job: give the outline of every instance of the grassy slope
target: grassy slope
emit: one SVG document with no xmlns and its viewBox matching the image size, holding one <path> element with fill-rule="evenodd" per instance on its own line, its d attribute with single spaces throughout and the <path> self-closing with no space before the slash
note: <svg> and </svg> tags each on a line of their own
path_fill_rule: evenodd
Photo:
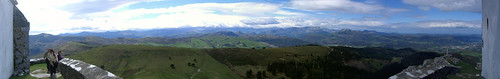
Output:
<svg viewBox="0 0 500 79">
<path fill-rule="evenodd" d="M 304 46 L 302 47 L 289 47 L 279 48 L 257 49 L 251 49 L 233 48 L 211 49 L 206 49 L 207 51 L 206 52 L 220 62 L 225 64 L 229 67 L 240 76 L 245 76 L 246 71 L 252 69 L 255 75 L 257 71 L 265 71 L 268 64 L 273 62 L 292 61 L 301 61 L 310 60 L 316 57 L 317 56 L 322 56 L 327 55 L 331 48 L 319 46 Z M 280 78 L 278 77 L 269 77 L 272 78 Z M 313 56 L 310 55 L 312 54 Z"/>
<path fill-rule="evenodd" d="M 98 66 L 103 66 L 105 70 L 112 72 L 119 76 L 126 78 L 154 79 L 161 78 L 184 79 L 190 78 L 195 73 L 194 78 L 209 79 L 219 78 L 230 79 L 241 78 L 234 73 L 225 66 L 223 64 L 219 63 L 210 56 L 198 49 L 168 47 L 140 46 L 142 45 L 110 45 L 106 46 L 97 48 L 70 56 L 68 57 L 80 60 L 97 65 Z M 197 59 L 196 67 L 191 67 L 186 64 L 189 63 L 195 63 L 193 59 Z M 171 70 L 170 64 L 174 64 L 176 68 Z M 198 68 L 199 67 L 201 72 L 197 72 Z"/>
<path fill-rule="evenodd" d="M 253 41 L 243 38 L 236 37 L 220 36 L 203 36 L 205 37 L 200 37 L 192 38 L 188 39 L 191 41 L 187 42 L 179 42 L 179 43 L 164 45 L 167 46 L 179 47 L 194 48 L 243 48 L 262 47 L 267 47 L 266 45 L 259 42 Z"/>
<path fill-rule="evenodd" d="M 77 42 L 68 42 L 66 43 L 61 45 L 56 47 L 57 48 L 52 48 L 57 52 L 59 50 L 61 50 L 63 55 L 66 56 L 74 54 L 80 52 L 88 50 L 94 48 L 98 47 L 99 46 L 84 44 Z M 44 53 L 40 53 L 35 56 L 32 57 L 34 58 L 39 58 L 43 57 Z"/>
<path fill-rule="evenodd" d="M 216 59 L 220 61 L 227 61 L 221 63 L 230 63 L 233 65 L 244 65 L 248 64 L 253 65 L 266 65 L 269 63 L 279 61 L 297 61 L 306 60 L 310 58 L 312 53 L 315 56 L 321 55 L 325 55 L 331 50 L 327 47 L 315 46 L 305 46 L 303 47 L 291 47 L 279 48 L 257 49 L 248 49 L 234 48 L 212 49 L 207 49 L 207 52 Z"/>
<path fill-rule="evenodd" d="M 448 79 L 484 79 L 484 78 L 476 76 L 476 74 L 481 74 L 481 70 L 479 70 L 475 69 L 477 65 L 477 63 L 480 63 L 481 61 L 481 54 L 479 53 L 467 51 L 463 52 L 458 53 L 460 54 L 453 54 L 452 56 L 456 57 L 456 58 L 460 59 L 458 63 L 457 64 L 451 63 L 456 66 L 460 66 L 460 72 L 456 74 L 450 75 L 447 76 Z"/>
</svg>

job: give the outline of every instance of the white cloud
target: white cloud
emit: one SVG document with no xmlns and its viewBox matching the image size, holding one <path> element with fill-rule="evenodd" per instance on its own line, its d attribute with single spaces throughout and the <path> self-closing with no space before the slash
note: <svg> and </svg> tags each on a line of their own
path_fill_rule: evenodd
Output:
<svg viewBox="0 0 500 79">
<path fill-rule="evenodd" d="M 480 13 L 481 11 L 481 0 L 403 0 L 404 3 L 414 5 L 419 7 L 417 8 L 424 10 L 428 10 L 431 8 L 437 8 L 442 11 L 462 11 L 475 12 Z"/>
<path fill-rule="evenodd" d="M 243 23 L 249 25 L 262 25 L 275 24 L 279 24 L 279 22 L 274 18 L 253 18 L 249 19 L 245 19 L 240 21 Z"/>
<path fill-rule="evenodd" d="M 195 27 L 200 26 L 217 26 L 236 27 L 236 26 L 249 27 L 250 26 L 240 21 L 246 19 L 253 17 L 255 18 L 262 17 L 272 17 L 277 15 L 294 16 L 303 16 L 304 14 L 286 11 L 287 10 L 282 10 L 278 4 L 245 2 L 237 3 L 200 3 L 190 4 L 165 8 L 143 9 L 134 9 L 115 11 L 116 10 L 131 4 L 148 1 L 156 1 L 154 0 L 128 1 L 118 2 L 121 4 L 108 4 L 104 1 L 97 1 L 97 2 L 77 0 L 78 1 L 68 1 L 64 0 L 56 1 L 25 0 L 27 1 L 20 1 L 18 6 L 31 23 L 31 34 L 46 33 L 54 34 L 67 33 L 72 33 L 84 31 L 101 31 L 124 30 L 143 29 L 166 28 L 172 28 L 186 26 L 191 26 Z M 87 9 L 95 9 L 96 4 L 105 5 L 110 5 L 102 7 L 106 9 L 91 10 L 85 10 Z M 76 6 L 75 10 L 67 10 L 71 6 Z M 56 2 L 60 4 L 51 4 Z M 88 6 L 84 4 L 88 2 Z M 144 17 L 146 16 L 154 16 L 152 17 Z"/>
<path fill-rule="evenodd" d="M 369 3 L 358 2 L 349 0 L 292 0 L 291 3 L 292 7 L 298 9 L 316 11 L 336 11 L 352 13 L 365 14 L 389 14 L 406 11 L 407 10 L 403 9 L 390 8 L 382 6 L 383 5 L 369 4 L 370 3 L 376 3 L 372 1 L 368 1 Z"/>
<path fill-rule="evenodd" d="M 430 21 L 423 21 L 407 23 L 400 23 L 387 25 L 387 26 L 391 26 L 395 28 L 402 27 L 412 27 L 429 28 L 481 28 L 481 21 L 469 21 L 451 20 L 432 20 Z"/>
<path fill-rule="evenodd" d="M 98 12 L 106 11 L 116 7 L 125 6 L 141 2 L 148 2 L 159 1 L 163 1 L 161 0 L 75 0 L 79 2 L 73 3 L 71 3 L 61 7 L 61 9 L 77 14 L 82 14 Z"/>
<path fill-rule="evenodd" d="M 361 20 L 355 19 L 350 20 L 333 18 L 310 17 L 305 13 L 296 12 L 282 9 L 283 6 L 279 4 L 247 2 L 233 3 L 201 3 L 189 4 L 164 8 L 140 9 L 136 9 L 120 10 L 122 8 L 135 3 L 153 1 L 157 0 L 142 0 L 136 1 L 128 0 L 124 1 L 119 4 L 106 4 L 105 2 L 98 0 L 97 3 L 91 1 L 75 0 L 51 0 L 47 1 L 37 0 L 19 0 L 19 8 L 24 13 L 31 25 L 31 34 L 46 33 L 54 34 L 69 33 L 73 33 L 85 31 L 104 31 L 125 30 L 144 29 L 167 28 L 173 28 L 186 26 L 199 27 L 221 26 L 226 27 L 254 27 L 258 28 L 273 27 L 306 27 L 310 26 L 317 27 L 346 28 L 377 28 L 392 24 L 387 24 L 380 20 L 376 19 L 365 19 Z M 328 1 L 324 2 L 320 1 L 312 1 L 304 4 L 300 3 L 293 5 L 297 8 L 308 10 L 337 10 L 347 12 L 372 14 L 385 13 L 388 11 L 398 12 L 399 9 L 394 9 L 372 4 L 374 2 L 364 3 L 346 0 Z M 458 22 L 441 22 L 441 24 L 437 24 L 433 22 L 422 22 L 422 26 L 426 26 L 427 28 L 438 27 L 480 27 L 472 25 L 468 22 Z M 97 4 L 106 5 L 103 9 L 91 10 L 85 10 L 95 8 Z M 79 6 L 74 10 L 67 10 L 71 6 Z M 315 6 L 304 5 L 306 4 L 315 5 Z M 83 3 L 89 3 L 87 6 Z M 352 5 L 345 5 L 347 3 Z"/>
<path fill-rule="evenodd" d="M 352 20 L 348 20 L 329 18 L 322 18 L 304 17 L 274 17 L 273 20 L 269 20 L 269 18 L 253 18 L 248 20 L 252 20 L 250 21 L 255 22 L 262 23 L 260 24 L 255 24 L 250 26 L 255 27 L 261 27 L 259 28 L 268 27 L 319 27 L 338 28 L 348 28 L 367 27 L 375 27 L 384 25 L 385 23 L 381 21 L 370 21 Z M 277 22 L 272 22 L 272 21 L 276 21 Z M 265 23 L 265 24 L 261 24 L 263 23 Z"/>
<path fill-rule="evenodd" d="M 285 11 L 281 10 L 279 10 L 273 13 L 283 15 L 289 15 L 300 16 L 304 16 L 307 14 L 293 12 Z"/>
</svg>

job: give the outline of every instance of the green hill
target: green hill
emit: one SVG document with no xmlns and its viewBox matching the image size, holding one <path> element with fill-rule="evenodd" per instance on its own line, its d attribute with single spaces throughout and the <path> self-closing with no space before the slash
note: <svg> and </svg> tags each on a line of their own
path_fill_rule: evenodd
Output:
<svg viewBox="0 0 500 79">
<path fill-rule="evenodd" d="M 138 45 L 107 45 L 69 56 L 67 57 L 84 61 L 98 66 L 115 74 L 124 78 L 154 79 L 161 78 L 165 78 L 184 79 L 188 78 L 209 79 L 220 78 L 224 79 L 247 78 L 264 78 L 268 79 L 285 78 L 302 78 L 325 79 L 345 78 L 360 79 L 372 78 L 377 79 L 387 78 L 401 71 L 409 66 L 420 65 L 426 59 L 433 58 L 441 55 L 434 52 L 421 52 L 410 48 L 396 49 L 376 47 L 357 48 L 337 46 L 328 47 L 322 46 L 300 46 L 294 47 L 272 48 L 253 49 L 247 48 L 224 48 L 204 49 L 190 48 L 162 47 Z M 473 70 L 473 65 L 479 61 L 477 57 L 457 55 L 459 59 L 467 59 L 462 66 L 467 66 L 466 70 L 470 70 L 461 74 L 473 74 L 478 72 Z M 169 66 L 173 64 L 175 69 Z M 196 64 L 193 67 L 192 63 Z"/>
<path fill-rule="evenodd" d="M 30 36 L 30 48 L 31 54 L 30 52 L 31 57 L 41 57 L 37 55 L 39 55 L 43 52 L 48 48 L 51 48 L 57 50 L 63 50 L 64 53 L 72 54 L 73 53 L 79 52 L 83 50 L 89 49 L 93 47 L 98 46 L 113 44 L 139 45 L 160 46 L 185 47 L 186 48 L 249 48 L 274 47 L 274 45 L 268 43 L 264 43 L 267 41 L 260 41 L 250 40 L 246 38 L 242 37 L 238 37 L 218 35 L 210 35 L 193 37 L 175 38 L 148 37 L 136 39 L 137 38 L 105 38 L 93 36 L 80 37 L 78 36 L 61 36 L 45 34 L 40 35 L 34 35 Z M 285 44 L 289 44 L 286 42 L 279 42 Z"/>
<path fill-rule="evenodd" d="M 387 78 L 411 65 L 420 65 L 425 59 L 437 57 L 439 54 L 431 52 L 419 52 L 409 48 L 399 49 L 395 49 L 375 47 L 360 48 L 342 47 L 305 46 L 300 46 L 298 47 L 272 48 L 264 49 L 249 49 L 233 48 L 211 49 L 205 49 L 211 56 L 220 62 L 225 64 L 235 72 L 242 76 L 249 78 L 269 78 L 273 79 L 278 78 L 301 78 L 324 79 L 346 78 L 355 79 L 376 78 L 374 79 L 383 78 Z"/>
<path fill-rule="evenodd" d="M 187 38 L 188 41 L 184 42 L 179 42 L 172 44 L 168 44 L 164 46 L 168 46 L 179 47 L 194 48 L 244 48 L 263 47 L 268 47 L 268 46 L 262 43 L 255 41 L 250 40 L 243 38 L 238 37 L 222 36 L 203 36 L 201 37 L 197 37 Z"/>
<path fill-rule="evenodd" d="M 160 47 L 137 45 L 108 45 L 83 52 L 67 57 L 69 58 L 78 59 L 98 66 L 115 74 L 124 78 L 149 79 L 167 78 L 176 79 L 186 79 L 192 77 L 198 79 L 215 79 L 219 78 L 226 79 L 237 79 L 241 77 L 234 73 L 228 68 L 225 65 L 218 62 L 210 56 L 202 51 L 203 50 L 188 48 L 164 47 Z M 196 66 L 189 66 L 188 63 L 194 63 Z M 175 69 L 171 67 L 172 63 L 174 65 Z"/>
</svg>

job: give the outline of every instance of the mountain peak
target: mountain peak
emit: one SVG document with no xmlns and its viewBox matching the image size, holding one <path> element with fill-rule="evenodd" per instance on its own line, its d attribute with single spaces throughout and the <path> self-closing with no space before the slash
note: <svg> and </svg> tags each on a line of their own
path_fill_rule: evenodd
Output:
<svg viewBox="0 0 500 79">
<path fill-rule="evenodd" d="M 209 34 L 206 35 L 222 36 L 225 36 L 238 37 L 239 35 L 231 31 L 220 31 L 215 33 Z"/>
</svg>

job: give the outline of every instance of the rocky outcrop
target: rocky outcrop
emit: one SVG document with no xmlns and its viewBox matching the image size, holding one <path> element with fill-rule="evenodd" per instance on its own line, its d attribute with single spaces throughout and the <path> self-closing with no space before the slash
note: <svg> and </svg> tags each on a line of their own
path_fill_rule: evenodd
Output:
<svg viewBox="0 0 500 79">
<path fill-rule="evenodd" d="M 28 60 L 29 52 L 29 36 L 30 24 L 25 17 L 21 11 L 15 6 L 14 5 L 13 22 L 13 29 L 14 49 L 14 64 L 13 75 L 17 76 L 21 76 L 29 73 L 30 61 Z M 16 0 L 12 0 L 10 1 L 14 1 Z M 17 2 L 14 3 L 17 4 Z"/>
<path fill-rule="evenodd" d="M 68 59 L 70 58 L 65 58 L 61 60 L 60 61 L 58 71 L 60 71 L 64 78 L 79 79 L 123 79 L 119 77 L 108 71 L 106 71 L 94 65 L 90 64 L 78 60 Z"/>
<path fill-rule="evenodd" d="M 440 79 L 444 78 L 449 74 L 454 74 L 459 72 L 459 67 L 457 67 L 449 63 L 446 59 L 451 57 L 448 55 L 445 56 L 437 57 L 433 59 L 429 59 L 425 60 L 423 64 L 418 66 L 411 66 L 405 69 L 401 72 L 395 75 L 390 77 L 389 79 L 423 79 L 421 78 L 428 79 Z"/>
</svg>

